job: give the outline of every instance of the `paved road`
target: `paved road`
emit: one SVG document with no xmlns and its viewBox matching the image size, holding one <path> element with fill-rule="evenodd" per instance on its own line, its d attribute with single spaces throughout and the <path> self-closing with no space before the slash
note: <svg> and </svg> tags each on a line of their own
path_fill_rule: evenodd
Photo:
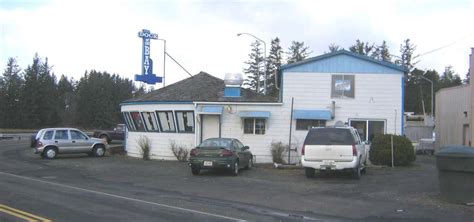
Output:
<svg viewBox="0 0 474 222">
<path fill-rule="evenodd" d="M 146 161 L 120 156 L 109 156 L 102 158 L 91 158 L 86 155 L 61 156 L 54 160 L 42 160 L 29 149 L 27 140 L 9 140 L 0 142 L 0 204 L 37 216 L 55 221 L 236 221 L 240 220 L 255 221 L 445 221 L 474 221 L 474 208 L 448 204 L 439 199 L 436 175 L 432 157 L 421 157 L 415 167 L 391 169 L 387 168 L 371 168 L 359 182 L 338 174 L 310 180 L 306 179 L 302 170 L 276 170 L 266 166 L 260 166 L 249 171 L 243 171 L 236 178 L 224 172 L 204 172 L 199 176 L 192 176 L 188 167 L 183 163 L 171 161 Z M 0 221 L 25 221 L 8 213 L 2 212 L 0 207 Z"/>
</svg>

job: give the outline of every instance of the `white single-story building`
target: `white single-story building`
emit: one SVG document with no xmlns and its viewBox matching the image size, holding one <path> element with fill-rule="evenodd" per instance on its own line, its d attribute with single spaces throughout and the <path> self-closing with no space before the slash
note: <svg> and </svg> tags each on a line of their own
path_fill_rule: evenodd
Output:
<svg viewBox="0 0 474 222">
<path fill-rule="evenodd" d="M 235 85 L 226 85 L 223 80 L 203 72 L 181 81 L 149 93 L 141 97 L 125 101 L 120 105 L 128 130 L 126 144 L 127 153 L 132 156 L 140 156 L 140 150 L 137 142 L 140 136 L 147 136 L 151 141 L 151 159 L 175 159 L 170 147 L 172 142 L 190 149 L 206 138 L 215 137 L 230 137 L 238 139 L 250 147 L 258 162 L 272 162 L 271 143 L 276 142 L 288 144 L 291 137 L 291 147 L 300 150 L 308 129 L 312 127 L 333 125 L 338 121 L 357 128 L 365 140 L 371 140 L 374 134 L 379 133 L 403 134 L 404 68 L 399 66 L 347 51 L 343 50 L 315 57 L 296 63 L 282 66 L 279 75 L 280 94 L 278 98 L 269 97 Z"/>
</svg>

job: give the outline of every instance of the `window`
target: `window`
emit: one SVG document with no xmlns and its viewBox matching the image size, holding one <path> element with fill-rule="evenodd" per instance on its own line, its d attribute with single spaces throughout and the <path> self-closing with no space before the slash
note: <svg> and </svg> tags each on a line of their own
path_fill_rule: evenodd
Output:
<svg viewBox="0 0 474 222">
<path fill-rule="evenodd" d="M 266 126 L 266 121 L 265 119 L 257 118 L 245 118 L 244 121 L 244 134 L 265 134 Z"/>
<path fill-rule="evenodd" d="M 148 131 L 152 132 L 156 132 L 159 130 L 158 125 L 158 123 L 155 114 L 152 112 L 142 112 L 142 114 L 145 124 L 147 132 Z"/>
<path fill-rule="evenodd" d="M 68 130 L 56 130 L 56 132 L 54 138 L 56 140 L 67 140 L 68 138 Z"/>
<path fill-rule="evenodd" d="M 336 128 L 320 128 L 316 129 L 309 131 L 304 143 L 308 145 L 351 145 L 356 143 L 355 138 L 350 129 Z"/>
<path fill-rule="evenodd" d="M 385 120 L 350 120 L 350 126 L 354 127 L 358 132 L 362 141 L 372 141 L 373 137 L 377 134 L 384 134 L 385 132 Z"/>
<path fill-rule="evenodd" d="M 308 130 L 314 127 L 325 127 L 326 125 L 326 120 L 317 120 L 301 119 L 297 119 L 296 122 L 296 130 Z"/>
<path fill-rule="evenodd" d="M 71 137 L 71 139 L 76 140 L 86 140 L 87 138 L 87 136 L 83 134 L 83 133 L 76 130 L 72 130 L 70 131 Z"/>
<path fill-rule="evenodd" d="M 54 131 L 52 130 L 48 130 L 50 131 L 46 131 L 43 136 L 43 139 L 46 140 L 51 140 L 53 137 Z"/>
<path fill-rule="evenodd" d="M 134 125 L 129 112 L 124 112 L 123 114 L 125 122 L 129 131 L 136 131 L 136 129 L 135 125 Z"/>
<path fill-rule="evenodd" d="M 159 122 L 161 129 L 162 132 L 175 132 L 175 128 L 173 115 L 172 111 L 158 111 L 156 112 L 159 120 Z"/>
<path fill-rule="evenodd" d="M 178 132 L 193 133 L 194 131 L 194 112 L 192 111 L 176 111 L 176 119 L 178 128 Z"/>
<path fill-rule="evenodd" d="M 145 128 L 141 117 L 139 112 L 130 112 L 131 118 L 137 131 L 145 131 Z"/>
<path fill-rule="evenodd" d="M 354 75 L 332 75 L 331 90 L 331 97 L 334 98 L 354 98 L 355 94 L 355 81 Z"/>
</svg>

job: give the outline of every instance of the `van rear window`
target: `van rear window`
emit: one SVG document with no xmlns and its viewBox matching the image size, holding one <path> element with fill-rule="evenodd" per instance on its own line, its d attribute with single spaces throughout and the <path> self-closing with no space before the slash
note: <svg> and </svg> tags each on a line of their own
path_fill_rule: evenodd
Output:
<svg viewBox="0 0 474 222">
<path fill-rule="evenodd" d="M 304 144 L 307 145 L 350 145 L 355 144 L 355 140 L 353 136 L 350 131 L 351 130 L 346 129 L 336 128 L 322 128 L 318 129 L 311 129 L 308 133 L 305 140 Z"/>
</svg>

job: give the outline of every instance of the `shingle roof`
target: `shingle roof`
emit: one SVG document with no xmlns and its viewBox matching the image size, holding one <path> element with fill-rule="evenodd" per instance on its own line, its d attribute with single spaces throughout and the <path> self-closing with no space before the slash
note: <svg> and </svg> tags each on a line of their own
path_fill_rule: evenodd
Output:
<svg viewBox="0 0 474 222">
<path fill-rule="evenodd" d="M 223 80 L 204 72 L 199 72 L 201 73 L 159 89 L 148 93 L 140 97 L 127 100 L 123 103 L 144 102 L 192 102 L 196 101 L 209 102 L 277 102 L 278 98 L 273 97 L 256 93 L 248 89 L 241 88 L 241 97 L 224 97 L 224 89 L 225 85 Z"/>
</svg>

